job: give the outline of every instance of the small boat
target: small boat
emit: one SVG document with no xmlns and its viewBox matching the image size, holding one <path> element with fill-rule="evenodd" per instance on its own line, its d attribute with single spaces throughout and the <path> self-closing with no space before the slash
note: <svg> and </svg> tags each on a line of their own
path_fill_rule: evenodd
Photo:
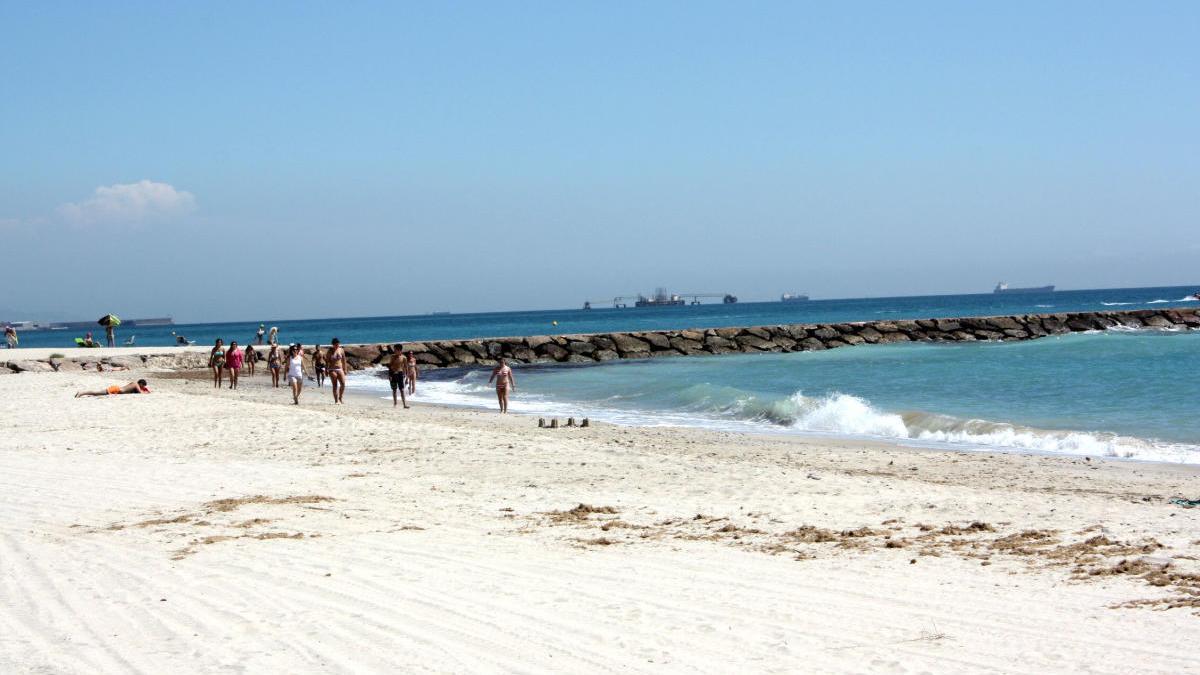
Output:
<svg viewBox="0 0 1200 675">
<path fill-rule="evenodd" d="M 785 293 L 781 295 L 780 300 L 783 303 L 793 303 L 806 302 L 810 299 L 808 295 L 804 294 Z"/>
</svg>

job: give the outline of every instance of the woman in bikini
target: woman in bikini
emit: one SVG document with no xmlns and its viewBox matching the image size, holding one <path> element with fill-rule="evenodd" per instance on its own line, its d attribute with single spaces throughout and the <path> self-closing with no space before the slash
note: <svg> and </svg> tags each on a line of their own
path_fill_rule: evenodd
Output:
<svg viewBox="0 0 1200 675">
<path fill-rule="evenodd" d="M 505 360 L 502 358 L 497 360 L 497 366 L 495 367 L 489 380 L 489 385 L 494 379 L 496 384 L 496 391 L 501 413 L 507 413 L 508 403 L 508 392 L 515 390 L 515 380 L 511 368 L 506 364 Z"/>
<path fill-rule="evenodd" d="M 344 349 L 340 345 L 339 339 L 335 338 L 331 341 L 331 347 L 328 351 L 325 361 L 327 373 L 332 386 L 335 403 L 342 403 L 345 387 L 345 372 L 346 366 Z"/>
<path fill-rule="evenodd" d="M 282 355 L 276 344 L 272 344 L 268 353 L 267 358 L 268 366 L 270 370 L 272 379 L 272 386 L 279 389 L 280 371 L 282 360 Z"/>
<path fill-rule="evenodd" d="M 326 372 L 325 355 L 320 345 L 316 345 L 312 358 L 316 381 L 318 388 L 322 387 L 326 376 Z"/>
<path fill-rule="evenodd" d="M 240 372 L 244 362 L 244 353 L 239 349 L 237 341 L 232 341 L 226 356 L 226 366 L 229 372 L 229 389 L 237 389 Z"/>
<path fill-rule="evenodd" d="M 406 372 L 407 378 L 408 395 L 411 396 L 415 394 L 415 384 L 418 378 L 418 371 L 416 358 L 414 353 L 410 351 L 407 355 L 407 368 Z"/>
<path fill-rule="evenodd" d="M 213 380 L 215 388 L 221 388 L 223 381 L 223 376 L 225 368 L 226 352 L 222 338 L 217 338 L 214 345 L 210 353 L 209 367 L 213 370 Z"/>
</svg>

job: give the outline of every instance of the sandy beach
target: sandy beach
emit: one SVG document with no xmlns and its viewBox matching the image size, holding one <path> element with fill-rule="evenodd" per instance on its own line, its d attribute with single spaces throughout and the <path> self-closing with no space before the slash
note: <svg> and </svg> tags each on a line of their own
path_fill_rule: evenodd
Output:
<svg viewBox="0 0 1200 675">
<path fill-rule="evenodd" d="M 536 418 L 419 405 L 402 411 L 377 398 L 351 395 L 344 406 L 332 406 L 327 391 L 309 387 L 299 408 L 260 375 L 237 392 L 214 391 L 202 372 L 193 379 L 150 372 L 152 395 L 72 399 L 74 392 L 129 381 L 131 373 L 62 373 L 0 376 L 4 432 L 0 441 L 0 671 L 53 673 L 294 672 L 1186 672 L 1200 669 L 1194 645 L 1200 638 L 1200 511 L 1169 504 L 1169 498 L 1200 496 L 1200 469 L 1194 466 L 1017 454 L 928 451 L 871 443 L 755 436 L 666 428 L 537 429 Z"/>
</svg>

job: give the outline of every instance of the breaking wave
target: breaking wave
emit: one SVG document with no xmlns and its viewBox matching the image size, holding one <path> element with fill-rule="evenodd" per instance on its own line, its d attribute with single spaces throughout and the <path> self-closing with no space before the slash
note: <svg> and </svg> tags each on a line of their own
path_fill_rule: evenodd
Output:
<svg viewBox="0 0 1200 675">
<path fill-rule="evenodd" d="M 837 392 L 809 397 L 798 391 L 786 397 L 761 396 L 732 387 L 704 383 L 638 394 L 610 395 L 592 400 L 554 400 L 538 393 L 524 392 L 509 405 L 514 412 L 551 415 L 586 415 L 596 419 L 631 426 L 688 426 L 736 431 L 814 434 L 891 440 L 921 446 L 1016 450 L 1049 453 L 1133 458 L 1141 460 L 1200 463 L 1200 446 L 1160 442 L 1105 432 L 1041 429 L 997 421 L 963 418 L 922 411 L 891 412 L 879 409 L 862 397 Z M 473 371 L 448 380 L 421 382 L 417 401 L 474 407 L 493 406 L 493 392 L 484 373 Z M 382 395 L 388 391 L 386 382 L 376 377 L 352 376 L 351 383 L 377 391 Z"/>
</svg>

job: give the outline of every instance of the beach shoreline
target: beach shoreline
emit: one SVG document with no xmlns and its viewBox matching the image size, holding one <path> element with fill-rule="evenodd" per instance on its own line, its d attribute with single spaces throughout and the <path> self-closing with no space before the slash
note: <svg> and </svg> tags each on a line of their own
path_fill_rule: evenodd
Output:
<svg viewBox="0 0 1200 675">
<path fill-rule="evenodd" d="M 335 407 L 327 390 L 307 386 L 300 407 L 259 377 L 237 391 L 214 390 L 204 374 L 149 377 L 154 394 L 74 400 L 74 390 L 121 382 L 140 374 L 79 372 L 0 377 L 0 403 L 10 432 L 2 438 L 3 509 L 0 618 L 12 637 L 0 644 L 0 663 L 18 671 L 216 670 L 231 662 L 256 670 L 662 670 L 993 670 L 1182 672 L 1200 665 L 1185 647 L 1200 634 L 1193 583 L 1200 540 L 1194 513 L 1167 500 L 1200 491 L 1200 467 L 1009 453 L 967 453 L 906 448 L 882 443 L 767 437 L 678 428 L 537 429 L 536 418 L 419 404 L 398 411 L 373 396 L 353 396 Z"/>
</svg>

